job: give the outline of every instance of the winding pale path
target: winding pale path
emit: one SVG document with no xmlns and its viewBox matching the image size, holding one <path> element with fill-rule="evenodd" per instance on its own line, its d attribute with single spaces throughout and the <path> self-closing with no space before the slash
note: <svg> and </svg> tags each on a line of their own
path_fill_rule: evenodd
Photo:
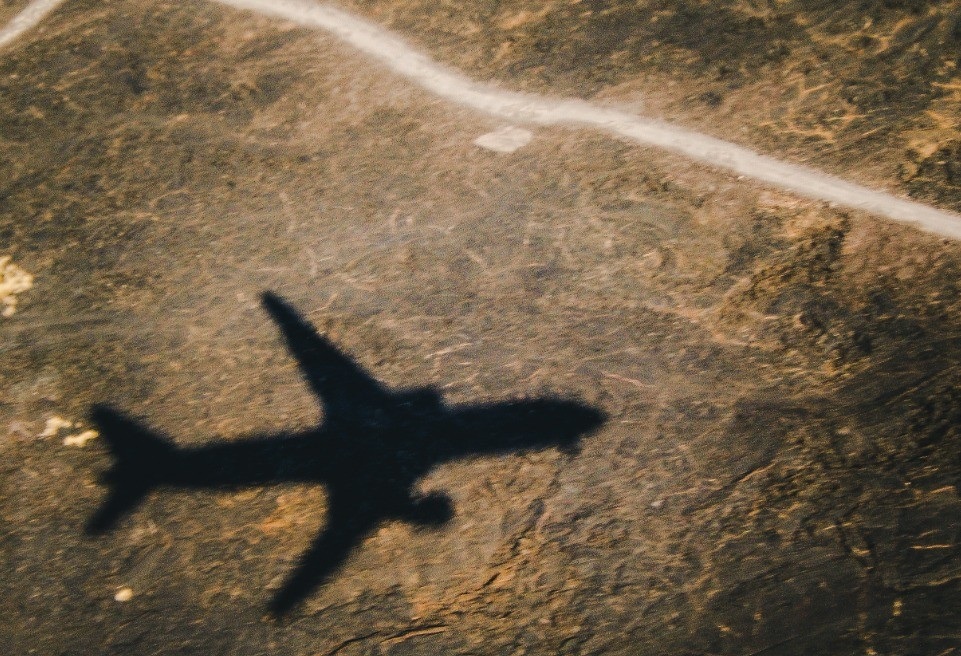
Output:
<svg viewBox="0 0 961 656">
<path fill-rule="evenodd" d="M 214 0 L 225 5 L 287 20 L 303 26 L 322 29 L 377 60 L 390 69 L 440 97 L 469 108 L 516 122 L 539 125 L 569 125 L 594 127 L 632 141 L 661 148 L 809 198 L 834 203 L 916 226 L 942 236 L 961 240 L 961 215 L 846 181 L 811 168 L 785 162 L 728 142 L 666 123 L 572 99 L 555 99 L 500 90 L 474 81 L 435 62 L 383 28 L 338 9 L 306 0 Z M 34 0 L 0 32 L 0 48 L 39 22 L 64 0 Z"/>
<path fill-rule="evenodd" d="M 36 25 L 65 0 L 33 0 L 6 25 L 0 28 L 0 48 L 4 47 L 22 34 Z"/>
</svg>

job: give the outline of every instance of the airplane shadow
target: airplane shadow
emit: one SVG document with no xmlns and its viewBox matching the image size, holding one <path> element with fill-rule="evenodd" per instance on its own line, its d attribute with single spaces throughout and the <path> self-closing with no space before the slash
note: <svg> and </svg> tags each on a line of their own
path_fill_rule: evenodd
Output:
<svg viewBox="0 0 961 656">
<path fill-rule="evenodd" d="M 445 494 L 417 495 L 416 482 L 436 466 L 453 460 L 556 448 L 576 453 L 581 439 L 605 422 L 603 412 L 574 400 L 554 398 L 523 399 L 476 405 L 447 405 L 433 387 L 393 391 L 382 385 L 326 339 L 280 297 L 265 292 L 262 305 L 277 324 L 306 381 L 323 406 L 323 423 L 317 428 L 298 433 L 253 436 L 240 441 L 218 442 L 184 449 L 111 407 L 95 406 L 91 415 L 115 460 L 102 479 L 111 489 L 106 499 L 85 527 L 89 534 L 104 534 L 153 490 L 158 488 L 233 489 L 287 482 L 318 483 L 326 486 L 328 503 L 326 525 L 268 605 L 275 617 L 286 614 L 337 571 L 355 548 L 384 522 L 400 520 L 421 526 L 441 526 L 450 520 L 455 510 Z"/>
</svg>

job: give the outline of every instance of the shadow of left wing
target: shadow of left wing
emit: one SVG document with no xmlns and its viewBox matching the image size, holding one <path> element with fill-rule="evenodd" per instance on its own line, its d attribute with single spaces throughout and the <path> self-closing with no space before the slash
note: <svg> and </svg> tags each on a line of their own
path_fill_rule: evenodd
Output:
<svg viewBox="0 0 961 656">
<path fill-rule="evenodd" d="M 342 566 L 354 548 L 378 526 L 379 518 L 370 513 L 353 511 L 347 507 L 342 497 L 331 490 L 328 495 L 329 509 L 325 527 L 302 557 L 299 563 L 272 599 L 268 607 L 271 614 L 276 617 L 282 617 L 300 603 Z"/>
</svg>

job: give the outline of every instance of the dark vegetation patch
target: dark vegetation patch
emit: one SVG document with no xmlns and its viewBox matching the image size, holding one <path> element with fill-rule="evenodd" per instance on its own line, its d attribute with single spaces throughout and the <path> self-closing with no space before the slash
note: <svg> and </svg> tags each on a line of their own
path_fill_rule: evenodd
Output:
<svg viewBox="0 0 961 656">
<path fill-rule="evenodd" d="M 731 417 L 730 429 L 748 439 L 763 435 L 782 443 L 775 457 L 764 459 L 746 473 L 734 472 L 720 504 L 726 508 L 718 518 L 711 503 L 702 512 L 719 536 L 716 567 L 725 562 L 723 592 L 708 611 L 722 617 L 733 604 L 754 604 L 770 595 L 769 604 L 791 603 L 798 623 L 821 630 L 794 638 L 791 650 L 830 645 L 829 651 L 845 651 L 856 645 L 903 653 L 930 653 L 950 649 L 960 630 L 957 611 L 961 592 L 961 393 L 961 327 L 956 318 L 961 307 L 957 248 L 904 249 L 900 241 L 839 220 L 810 220 L 781 234 L 786 246 L 778 251 L 762 250 L 744 286 L 728 297 L 721 317 L 756 317 L 759 340 L 795 359 L 811 378 L 787 397 L 749 402 Z M 833 618 L 853 607 L 862 609 L 861 627 L 846 637 L 827 629 Z M 738 566 L 753 561 L 752 572 L 768 567 L 773 578 L 750 583 L 738 578 Z M 731 641 L 753 632 L 750 621 L 733 627 Z M 813 569 L 807 569 L 812 559 L 824 559 Z M 790 603 L 792 588 L 799 597 Z M 738 267 L 745 265 L 741 249 Z"/>
</svg>

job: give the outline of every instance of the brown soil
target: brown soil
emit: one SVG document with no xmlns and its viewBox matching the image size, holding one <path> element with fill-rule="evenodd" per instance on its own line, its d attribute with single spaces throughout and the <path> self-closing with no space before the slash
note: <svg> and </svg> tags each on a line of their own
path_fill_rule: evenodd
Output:
<svg viewBox="0 0 961 656">
<path fill-rule="evenodd" d="M 867 0 L 851 3 L 737 0 L 625 1 L 553 0 L 549 2 L 439 2 L 435 0 L 352 0 L 348 6 L 409 36 L 416 45 L 476 77 L 501 81 L 511 87 L 552 94 L 596 98 L 661 116 L 781 156 L 827 168 L 849 178 L 891 188 L 956 209 L 961 208 L 957 179 L 958 117 L 961 112 L 961 5 L 955 2 Z"/>
<path fill-rule="evenodd" d="M 961 642 L 960 246 L 912 230 L 767 191 L 666 155 L 586 132 L 544 129 L 513 155 L 489 153 L 471 143 L 499 123 L 438 102 L 319 35 L 207 4 L 136 2 L 70 2 L 52 17 L 42 38 L 25 39 L 0 59 L 0 251 L 36 277 L 11 318 L 0 320 L 0 615 L 0 637 L 11 654 L 205 654 L 638 654 L 952 654 Z M 883 119 L 881 136 L 857 140 L 857 125 L 806 112 L 798 99 L 824 75 L 824 98 L 891 54 L 890 75 L 911 75 L 908 39 L 940 63 L 950 58 L 948 5 L 864 3 L 863 16 L 814 2 L 745 3 L 644 3 L 634 6 L 549 3 L 541 8 L 367 2 L 362 9 L 475 75 L 498 75 L 516 87 L 624 99 L 624 86 L 677 78 L 660 110 L 690 107 L 680 120 L 747 127 L 746 138 L 822 162 L 864 161 L 867 176 L 901 164 L 905 136 L 954 102 L 936 88 L 954 73 L 924 75 Z M 519 456 L 469 459 L 440 467 L 423 484 L 453 497 L 456 515 L 449 525 L 429 531 L 389 522 L 355 550 L 344 568 L 282 623 L 265 618 L 265 602 L 325 522 L 324 490 L 291 484 L 231 491 L 161 489 L 103 538 L 85 537 L 82 528 L 107 491 L 97 480 L 111 459 L 100 440 L 79 449 L 39 435 L 53 414 L 90 428 L 89 409 L 98 402 L 125 411 L 184 446 L 310 426 L 322 418 L 256 297 L 266 289 L 280 294 L 378 379 L 394 387 L 434 386 L 453 404 L 550 395 L 576 399 L 606 412 L 608 421 L 575 456 L 550 450 Z M 934 132 L 909 189 L 954 207 L 960 200 L 931 158 L 957 150 Z M 785 93 L 787 111 L 766 127 L 723 109 L 765 85 Z M 864 113 L 895 83 L 879 71 L 845 102 Z M 804 60 L 834 56 L 793 86 Z M 799 123 L 831 133 L 808 139 L 784 126 Z M 720 97 L 684 100 L 697 88 Z"/>
</svg>

